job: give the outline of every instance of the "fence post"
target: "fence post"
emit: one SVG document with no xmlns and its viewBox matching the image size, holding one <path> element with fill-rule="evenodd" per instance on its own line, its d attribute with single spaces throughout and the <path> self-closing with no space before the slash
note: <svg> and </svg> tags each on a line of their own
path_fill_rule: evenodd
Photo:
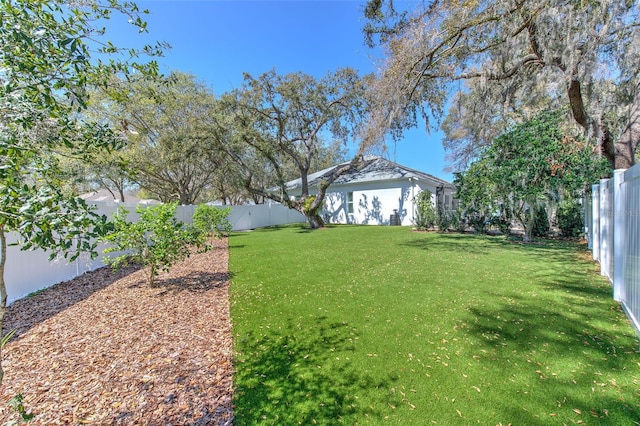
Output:
<svg viewBox="0 0 640 426">
<path fill-rule="evenodd" d="M 627 234 L 627 229 L 626 200 L 626 186 L 624 185 L 625 175 L 625 170 L 615 170 L 613 178 L 614 185 L 613 190 L 614 206 L 613 211 L 613 269 L 612 273 L 613 279 L 613 296 L 615 301 L 621 301 L 625 285 L 624 279 L 625 263 L 625 249 L 624 245 Z"/>
<path fill-rule="evenodd" d="M 584 195 L 586 196 L 582 199 L 583 215 L 584 231 L 587 241 L 588 249 L 593 250 L 593 241 L 592 218 L 593 213 L 592 200 L 592 195 L 588 196 Z"/>
<path fill-rule="evenodd" d="M 600 179 L 600 253 L 599 258 L 601 274 L 606 277 L 611 281 L 612 274 L 611 267 L 612 248 L 611 243 L 612 241 L 613 223 L 611 219 L 612 198 L 610 195 L 610 179 Z"/>
<path fill-rule="evenodd" d="M 592 221 L 591 225 L 592 239 L 592 255 L 594 260 L 599 261 L 600 259 L 600 193 L 599 184 L 593 184 L 592 187 Z"/>
</svg>

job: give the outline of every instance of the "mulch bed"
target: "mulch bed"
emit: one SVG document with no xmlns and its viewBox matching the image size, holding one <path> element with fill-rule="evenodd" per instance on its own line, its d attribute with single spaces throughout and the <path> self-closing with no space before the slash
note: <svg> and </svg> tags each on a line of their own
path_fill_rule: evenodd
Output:
<svg viewBox="0 0 640 426">
<path fill-rule="evenodd" d="M 232 425 L 232 341 L 229 313 L 228 253 L 226 240 L 219 240 L 215 250 L 193 256 L 159 277 L 152 288 L 146 281 L 146 271 L 133 267 L 117 272 L 103 268 L 52 287 L 34 296 L 17 301 L 8 308 L 4 330 L 17 329 L 16 335 L 3 349 L 5 375 L 0 394 L 0 424 L 17 418 L 6 402 L 20 392 L 23 396 L 26 409 L 36 414 L 33 425 L 82 424 L 121 425 Z"/>
</svg>

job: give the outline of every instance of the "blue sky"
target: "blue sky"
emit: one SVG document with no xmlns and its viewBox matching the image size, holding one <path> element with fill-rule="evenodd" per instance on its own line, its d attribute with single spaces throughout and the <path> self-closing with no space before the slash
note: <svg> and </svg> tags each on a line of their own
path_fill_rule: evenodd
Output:
<svg viewBox="0 0 640 426">
<path fill-rule="evenodd" d="M 244 72 L 257 76 L 274 68 L 279 74 L 301 71 L 319 78 L 342 67 L 353 67 L 363 74 L 375 71 L 377 51 L 366 47 L 362 33 L 364 0 L 299 0 L 277 1 L 266 0 L 238 1 L 205 0 L 195 1 L 158 0 L 136 2 L 141 9 L 149 9 L 150 15 L 146 16 L 149 34 L 138 35 L 119 20 L 113 19 L 108 25 L 108 38 L 118 45 L 128 46 L 160 40 L 168 42 L 172 47 L 159 62 L 164 73 L 177 70 L 194 74 L 219 94 L 241 86 Z M 443 171 L 445 165 L 440 132 L 427 133 L 421 128 L 407 131 L 403 140 L 389 147 L 388 158 L 406 166 L 449 180 L 452 176 Z"/>
</svg>

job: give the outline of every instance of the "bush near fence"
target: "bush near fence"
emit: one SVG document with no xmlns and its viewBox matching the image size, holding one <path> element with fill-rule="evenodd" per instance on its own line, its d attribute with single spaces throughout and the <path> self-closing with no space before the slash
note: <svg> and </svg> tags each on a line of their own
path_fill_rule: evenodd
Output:
<svg viewBox="0 0 640 426">
<path fill-rule="evenodd" d="M 75 261 L 70 263 L 61 256 L 53 261 L 49 261 L 50 253 L 41 250 L 29 251 L 21 251 L 19 246 L 12 245 L 7 248 L 7 260 L 5 270 L 5 278 L 9 304 L 29 294 L 103 266 L 102 252 L 107 246 L 101 243 L 98 247 L 99 258 L 91 260 L 88 254 L 83 254 Z M 232 211 L 228 218 L 232 224 L 234 231 L 238 231 L 306 221 L 303 215 L 280 204 L 268 203 L 269 204 L 231 206 Z M 97 213 L 111 217 L 118 207 L 123 207 L 129 210 L 129 220 L 134 221 L 138 216 L 135 212 L 137 205 L 132 203 L 96 202 Z M 195 206 L 179 206 L 176 212 L 177 219 L 187 223 L 191 223 Z M 7 240 L 8 244 L 12 244 L 18 241 L 17 234 L 9 233 Z"/>
</svg>

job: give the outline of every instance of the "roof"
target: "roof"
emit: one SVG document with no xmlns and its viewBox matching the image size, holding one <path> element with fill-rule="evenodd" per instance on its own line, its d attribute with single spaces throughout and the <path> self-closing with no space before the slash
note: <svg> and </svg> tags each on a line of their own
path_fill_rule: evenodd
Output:
<svg viewBox="0 0 640 426">
<path fill-rule="evenodd" d="M 103 188 L 98 190 L 82 194 L 79 197 L 83 199 L 88 203 L 103 202 L 119 202 L 120 200 L 114 197 L 111 192 Z M 159 204 L 160 202 L 156 200 L 152 200 L 140 199 L 129 193 L 125 193 L 125 202 L 128 203 L 153 204 Z"/>
<path fill-rule="evenodd" d="M 454 187 L 451 183 L 426 173 L 409 168 L 378 156 L 368 156 L 364 158 L 364 163 L 357 168 L 342 175 L 333 182 L 332 186 L 339 185 L 377 181 L 407 180 L 411 178 L 418 180 L 430 181 L 439 186 L 443 186 L 454 189 Z M 323 177 L 327 176 L 335 169 L 350 162 L 345 162 L 308 175 L 308 183 L 310 187 L 317 186 Z M 286 187 L 288 190 L 301 188 L 301 178 L 286 182 Z"/>
</svg>

